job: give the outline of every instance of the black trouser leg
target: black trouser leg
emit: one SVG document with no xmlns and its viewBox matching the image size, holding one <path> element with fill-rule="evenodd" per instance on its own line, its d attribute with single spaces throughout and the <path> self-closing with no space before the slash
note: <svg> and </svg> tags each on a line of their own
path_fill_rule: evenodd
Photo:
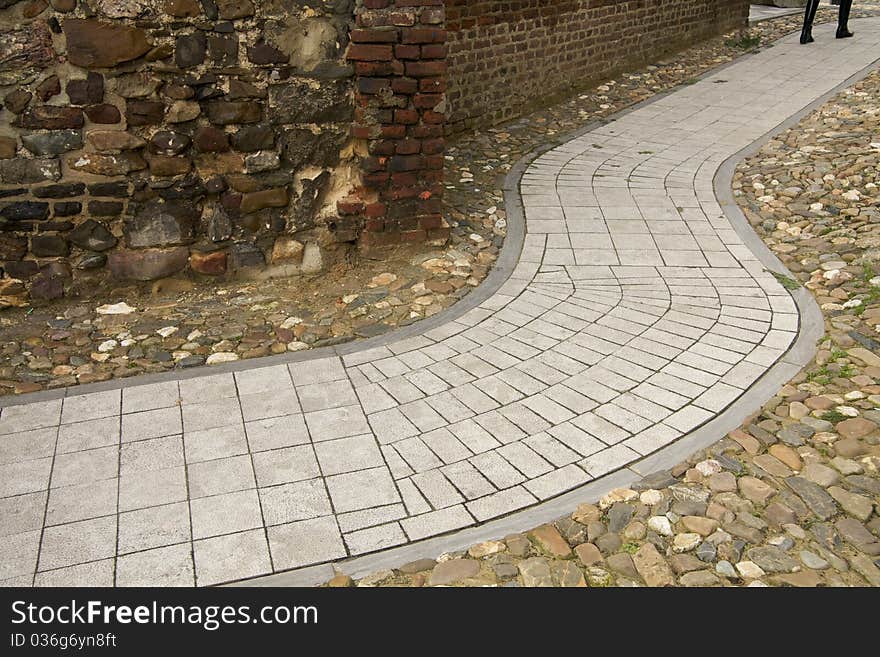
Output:
<svg viewBox="0 0 880 657">
<path fill-rule="evenodd" d="M 836 36 L 838 38 L 845 38 L 850 37 L 854 34 L 848 29 L 848 22 L 852 4 L 852 0 L 841 0 L 840 3 L 838 25 Z"/>
<path fill-rule="evenodd" d="M 808 0 L 805 8 L 804 23 L 800 39 L 800 43 L 804 44 L 812 42 L 814 40 L 811 33 L 812 26 L 817 12 L 820 0 Z"/>
</svg>

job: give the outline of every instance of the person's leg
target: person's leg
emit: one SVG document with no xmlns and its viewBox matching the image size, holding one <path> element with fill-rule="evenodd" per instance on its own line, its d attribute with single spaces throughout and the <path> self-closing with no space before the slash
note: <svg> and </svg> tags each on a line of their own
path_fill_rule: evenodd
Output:
<svg viewBox="0 0 880 657">
<path fill-rule="evenodd" d="M 801 45 L 813 42 L 814 40 L 811 33 L 812 26 L 817 12 L 820 0 L 807 0 L 804 17 L 804 23 L 800 40 Z"/>
<path fill-rule="evenodd" d="M 853 36 L 853 34 L 848 28 L 848 21 L 850 14 L 852 4 L 852 0 L 840 0 L 839 16 L 838 21 L 838 26 L 836 34 L 836 38 L 847 38 Z"/>
</svg>

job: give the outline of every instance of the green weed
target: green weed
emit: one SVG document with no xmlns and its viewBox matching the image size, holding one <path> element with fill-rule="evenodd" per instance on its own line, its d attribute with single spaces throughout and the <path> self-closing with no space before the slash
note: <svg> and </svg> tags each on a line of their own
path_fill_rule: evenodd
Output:
<svg viewBox="0 0 880 657">
<path fill-rule="evenodd" d="M 746 51 L 751 50 L 760 45 L 761 41 L 761 37 L 755 34 L 751 34 L 747 32 L 742 32 L 736 37 L 728 40 L 724 43 L 727 47 L 734 48 Z"/>
</svg>

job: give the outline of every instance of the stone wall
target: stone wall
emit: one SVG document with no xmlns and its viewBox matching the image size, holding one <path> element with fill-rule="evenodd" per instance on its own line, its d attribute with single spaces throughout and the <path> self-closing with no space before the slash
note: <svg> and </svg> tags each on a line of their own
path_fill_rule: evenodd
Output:
<svg viewBox="0 0 880 657">
<path fill-rule="evenodd" d="M 517 116 L 530 106 L 547 102 L 549 98 L 600 80 L 620 71 L 631 69 L 703 39 L 746 25 L 749 11 L 748 0 L 446 0 L 449 57 L 448 132 L 465 130 Z"/>
<path fill-rule="evenodd" d="M 6 277 L 0 296 L 12 303 L 24 303 L 26 288 L 32 298 L 52 298 L 112 279 L 150 280 L 183 272 L 204 275 L 249 272 L 287 274 L 320 268 L 321 244 L 332 242 L 337 202 L 358 178 L 349 134 L 353 115 L 352 68 L 345 57 L 355 0 L 0 0 L 0 264 Z"/>
</svg>

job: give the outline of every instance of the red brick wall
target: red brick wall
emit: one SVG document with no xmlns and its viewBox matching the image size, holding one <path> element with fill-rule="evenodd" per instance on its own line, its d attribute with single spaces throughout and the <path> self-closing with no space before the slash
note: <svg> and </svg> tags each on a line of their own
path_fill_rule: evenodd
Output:
<svg viewBox="0 0 880 657">
<path fill-rule="evenodd" d="M 380 246 L 401 242 L 446 239 L 449 230 L 443 222 L 441 211 L 444 147 L 446 55 L 443 0 L 359 0 L 356 10 L 356 27 L 352 30 L 348 58 L 354 64 L 356 77 L 354 136 L 366 141 L 367 152 L 361 159 L 363 186 L 357 196 L 338 203 L 340 222 L 349 225 L 353 235 L 363 225 L 360 242 L 365 247 Z"/>
<path fill-rule="evenodd" d="M 702 39 L 746 25 L 749 8 L 748 0 L 446 0 L 449 57 L 448 132 L 460 131 L 510 118 L 521 113 L 525 107 L 551 95 L 604 78 L 618 71 L 630 69 Z"/>
</svg>

